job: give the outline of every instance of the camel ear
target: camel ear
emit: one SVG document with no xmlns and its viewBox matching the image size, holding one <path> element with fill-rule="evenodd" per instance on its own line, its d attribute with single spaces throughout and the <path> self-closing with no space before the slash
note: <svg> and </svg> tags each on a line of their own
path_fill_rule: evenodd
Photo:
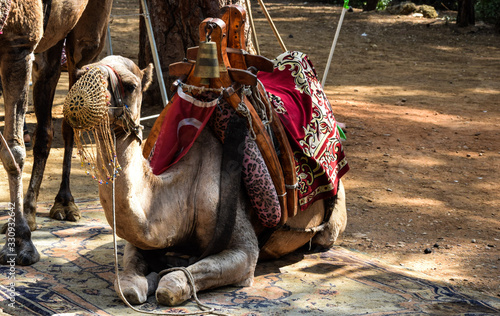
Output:
<svg viewBox="0 0 500 316">
<path fill-rule="evenodd" d="M 146 91 L 149 87 L 152 82 L 153 70 L 153 65 L 151 62 L 146 68 L 142 70 L 143 75 L 142 80 L 142 92 Z"/>
</svg>

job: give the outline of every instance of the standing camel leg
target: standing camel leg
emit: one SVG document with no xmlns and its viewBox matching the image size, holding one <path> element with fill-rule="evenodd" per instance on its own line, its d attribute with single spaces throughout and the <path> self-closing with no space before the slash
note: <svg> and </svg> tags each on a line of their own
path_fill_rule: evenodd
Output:
<svg viewBox="0 0 500 316">
<path fill-rule="evenodd" d="M 30 181 L 24 202 L 25 216 L 32 231 L 36 230 L 36 208 L 39 190 L 43 177 L 47 159 L 49 155 L 53 138 L 54 131 L 52 117 L 52 106 L 56 88 L 61 72 L 60 61 L 63 44 L 63 40 L 56 45 L 43 53 L 37 53 L 33 67 L 33 97 L 34 107 L 37 123 L 34 133 L 33 155 L 34 155 L 32 172 Z"/>
<path fill-rule="evenodd" d="M 34 163 L 32 176 L 25 201 L 25 206 L 29 223 L 32 230 L 36 229 L 35 217 L 36 213 L 36 204 L 41 183 L 53 136 L 53 126 L 51 112 L 52 104 L 57 83 L 61 73 L 60 62 L 63 40 L 51 49 L 37 55 L 35 71 L 36 75 L 33 92 L 34 96 L 35 111 L 38 122 L 35 132 L 34 157 Z M 69 87 L 73 85 L 76 80 L 76 69 L 95 60 L 104 47 L 107 23 L 111 7 L 111 1 L 91 1 L 77 24 L 67 36 L 66 41 L 66 50 L 68 58 Z M 78 221 L 81 216 L 70 190 L 70 180 L 71 160 L 73 144 L 73 131 L 63 119 L 62 126 L 62 131 L 64 142 L 64 152 L 62 178 L 59 190 L 55 198 L 55 202 L 50 212 L 50 217 L 60 220 Z"/>
<path fill-rule="evenodd" d="M 6 232 L 6 244 L 0 252 L 0 264 L 10 264 L 29 265 L 38 261 L 40 257 L 31 239 L 31 232 L 24 216 L 22 201 L 23 193 L 22 172 L 26 155 L 23 137 L 23 126 L 24 118 L 27 107 L 28 87 L 31 70 L 31 50 L 29 45 L 24 50 L 20 44 L 16 49 L 4 51 L 0 54 L 2 84 L 4 88 L 5 120 L 4 135 L 14 159 L 12 160 L 7 148 L 1 145 L 0 158 L 8 175 L 10 195 L 10 216 L 4 228 Z"/>
<path fill-rule="evenodd" d="M 76 81 L 76 70 L 87 64 L 94 62 L 104 47 L 109 16 L 111 9 L 112 1 L 90 1 L 86 9 L 78 23 L 68 35 L 66 39 L 66 48 L 69 79 L 70 88 Z M 56 196 L 54 205 L 50 211 L 50 217 L 54 219 L 76 221 L 81 218 L 80 211 L 76 205 L 70 189 L 70 181 L 71 161 L 74 133 L 72 128 L 63 120 L 62 127 L 62 131 L 64 142 L 64 151 L 62 179 L 59 190 Z"/>
</svg>

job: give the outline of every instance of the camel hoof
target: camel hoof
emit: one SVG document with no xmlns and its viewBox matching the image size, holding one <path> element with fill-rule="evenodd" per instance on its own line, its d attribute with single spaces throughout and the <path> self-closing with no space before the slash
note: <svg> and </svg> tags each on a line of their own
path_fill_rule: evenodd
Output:
<svg viewBox="0 0 500 316">
<path fill-rule="evenodd" d="M 74 202 L 69 202 L 66 206 L 59 202 L 55 202 L 53 206 L 50 211 L 50 217 L 57 220 L 64 220 L 71 221 L 75 222 L 80 220 L 81 216 L 80 210 L 78 208 Z"/>
<path fill-rule="evenodd" d="M 0 252 L 0 264 L 5 265 L 9 265 L 14 266 L 14 262 L 18 265 L 25 266 L 32 265 L 40 260 L 40 256 L 37 250 L 31 240 L 23 240 L 20 246 L 15 248 L 11 247 L 7 243 L 4 247 Z M 14 252 L 11 250 L 15 250 Z"/>
<path fill-rule="evenodd" d="M 192 296 L 191 289 L 187 282 L 187 279 L 183 271 L 176 271 L 170 273 L 166 275 L 160 280 L 156 294 L 156 299 L 158 303 L 163 305 L 170 306 L 176 306 L 182 303 L 187 300 Z"/>
<path fill-rule="evenodd" d="M 183 302 L 178 301 L 174 292 L 170 290 L 165 288 L 162 288 L 157 290 L 156 295 L 156 299 L 158 303 L 163 305 L 170 306 L 175 306 Z"/>
<path fill-rule="evenodd" d="M 127 302 L 133 305 L 138 305 L 143 303 L 147 301 L 147 296 L 142 293 L 139 293 L 138 289 L 134 288 L 125 288 L 127 289 L 122 289 L 122 293 Z M 115 288 L 116 290 L 116 285 Z"/>
<path fill-rule="evenodd" d="M 120 277 L 120 288 L 118 288 L 118 280 L 115 280 L 114 288 L 119 297 L 123 299 L 124 298 L 131 304 L 141 304 L 146 302 L 149 295 L 153 294 L 157 284 L 156 279 L 157 273 L 152 273 L 146 277 L 139 275 L 125 275 Z M 123 294 L 123 298 L 120 294 L 120 289 L 121 288 Z"/>
</svg>

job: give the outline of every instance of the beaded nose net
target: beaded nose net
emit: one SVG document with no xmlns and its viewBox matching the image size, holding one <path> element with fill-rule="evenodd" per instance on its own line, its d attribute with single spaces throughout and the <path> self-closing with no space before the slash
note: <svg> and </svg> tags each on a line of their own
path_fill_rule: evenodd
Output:
<svg viewBox="0 0 500 316">
<path fill-rule="evenodd" d="M 113 181 L 113 170 L 115 170 L 115 177 L 120 167 L 116 158 L 116 154 L 109 121 L 108 111 L 110 103 L 110 94 L 108 90 L 108 83 L 104 74 L 105 70 L 97 66 L 87 67 L 87 72 L 74 84 L 68 93 L 64 103 L 63 112 L 65 119 L 74 130 L 75 134 L 74 138 L 76 147 L 81 160 L 81 165 L 86 168 L 86 173 L 101 184 Z M 102 159 L 99 166 L 97 156 L 99 150 L 103 158 Z"/>
</svg>

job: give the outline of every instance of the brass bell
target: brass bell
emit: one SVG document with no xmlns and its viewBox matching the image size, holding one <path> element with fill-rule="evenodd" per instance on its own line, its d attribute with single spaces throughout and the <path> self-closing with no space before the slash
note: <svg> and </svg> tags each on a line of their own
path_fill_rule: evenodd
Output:
<svg viewBox="0 0 500 316">
<path fill-rule="evenodd" d="M 193 76 L 202 78 L 201 83 L 203 85 L 210 85 L 210 78 L 220 78 L 217 50 L 217 46 L 215 42 L 206 41 L 200 43 L 199 47 L 194 71 Z"/>
</svg>

